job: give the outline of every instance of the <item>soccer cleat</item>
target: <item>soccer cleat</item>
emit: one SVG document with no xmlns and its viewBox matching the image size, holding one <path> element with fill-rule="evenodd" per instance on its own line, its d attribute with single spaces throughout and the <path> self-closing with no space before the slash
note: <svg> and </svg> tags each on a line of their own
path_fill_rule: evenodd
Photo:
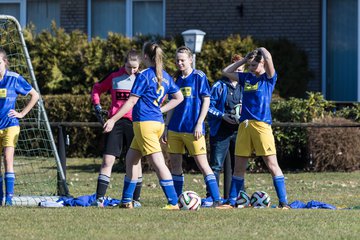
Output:
<svg viewBox="0 0 360 240">
<path fill-rule="evenodd" d="M 213 206 L 214 208 L 219 209 L 231 209 L 235 208 L 235 205 L 230 204 L 230 202 L 226 201 L 228 202 L 223 203 L 220 201 L 216 201 Z"/>
<path fill-rule="evenodd" d="M 133 200 L 132 203 L 134 208 L 138 208 L 142 207 L 141 203 L 139 201 Z"/>
<path fill-rule="evenodd" d="M 206 208 L 212 207 L 213 205 L 213 201 L 212 197 L 206 197 L 208 198 L 203 198 L 201 201 L 201 207 Z"/>
<path fill-rule="evenodd" d="M 129 209 L 133 209 L 134 207 L 132 202 L 127 202 L 129 203 L 121 203 L 119 204 L 119 208 Z"/>
<path fill-rule="evenodd" d="M 90 205 L 95 207 L 104 208 L 104 198 L 102 197 L 100 198 L 99 198 L 93 201 Z"/>
<path fill-rule="evenodd" d="M 163 207 L 161 208 L 164 210 L 180 210 L 179 205 L 178 204 L 174 205 L 168 204 Z"/>
<path fill-rule="evenodd" d="M 10 206 L 14 205 L 12 204 L 12 200 L 10 199 L 11 200 L 7 199 L 5 202 L 5 206 Z"/>
<path fill-rule="evenodd" d="M 215 206 L 216 209 L 232 209 L 235 207 L 233 206 L 228 204 L 225 204 L 221 205 Z"/>
<path fill-rule="evenodd" d="M 277 207 L 278 209 L 282 209 L 287 210 L 291 208 L 287 203 L 280 203 Z"/>
</svg>

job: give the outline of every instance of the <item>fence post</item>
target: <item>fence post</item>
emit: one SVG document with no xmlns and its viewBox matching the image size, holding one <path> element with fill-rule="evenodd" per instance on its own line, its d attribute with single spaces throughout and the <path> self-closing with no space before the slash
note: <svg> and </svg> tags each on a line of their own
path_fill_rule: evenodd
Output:
<svg viewBox="0 0 360 240">
<path fill-rule="evenodd" d="M 227 199 L 228 199 L 229 195 L 231 182 L 232 176 L 231 159 L 230 155 L 230 151 L 227 151 L 227 154 L 224 163 L 224 198 Z"/>
<path fill-rule="evenodd" d="M 58 125 L 58 152 L 62 169 L 66 180 L 66 154 L 65 139 L 64 134 L 65 128 L 64 128 L 60 125 Z M 58 175 L 58 186 L 57 184 L 58 195 L 65 195 L 65 196 L 69 195 L 69 193 L 67 189 L 63 189 L 63 186 L 59 183 L 61 183 L 61 178 L 59 172 Z"/>
</svg>

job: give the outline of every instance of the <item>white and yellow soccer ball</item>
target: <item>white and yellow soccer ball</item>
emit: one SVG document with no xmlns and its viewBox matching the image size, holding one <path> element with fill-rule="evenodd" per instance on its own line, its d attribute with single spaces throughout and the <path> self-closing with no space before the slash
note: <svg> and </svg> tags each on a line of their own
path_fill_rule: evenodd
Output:
<svg viewBox="0 0 360 240">
<path fill-rule="evenodd" d="M 271 202 L 270 196 L 265 192 L 263 191 L 257 191 L 253 193 L 250 200 L 251 206 L 255 208 L 265 208 L 270 206 Z"/>
<path fill-rule="evenodd" d="M 251 206 L 250 201 L 250 197 L 246 192 L 241 190 L 239 193 L 239 194 L 236 200 L 236 207 L 239 208 L 243 208 Z"/>
<path fill-rule="evenodd" d="M 231 117 L 235 120 L 237 124 L 239 124 L 241 115 L 242 108 L 242 104 L 240 101 L 240 103 L 235 105 L 233 109 L 231 111 Z"/>
<path fill-rule="evenodd" d="M 179 197 L 178 203 L 180 210 L 189 210 L 196 211 L 200 209 L 201 205 L 201 198 L 196 192 L 192 191 L 184 191 Z"/>
</svg>

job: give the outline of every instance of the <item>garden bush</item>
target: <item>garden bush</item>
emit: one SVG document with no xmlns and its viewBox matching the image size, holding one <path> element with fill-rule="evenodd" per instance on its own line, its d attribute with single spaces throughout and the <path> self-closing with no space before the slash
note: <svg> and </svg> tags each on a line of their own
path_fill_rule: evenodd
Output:
<svg viewBox="0 0 360 240">
<path fill-rule="evenodd" d="M 273 119 L 274 122 L 295 122 L 309 123 L 316 119 L 321 119 L 327 117 L 338 116 L 351 119 L 360 115 L 360 109 L 358 104 L 341 110 L 334 113 L 334 103 L 326 101 L 320 93 L 308 93 L 308 98 L 304 99 L 290 98 L 289 100 L 279 99 L 271 103 Z M 303 127 L 273 127 L 274 134 L 277 148 L 277 153 L 280 166 L 284 169 L 296 169 L 303 170 L 308 168 L 312 159 L 309 150 L 309 131 Z M 44 96 L 44 100 L 50 122 L 95 122 L 97 121 L 93 111 L 93 107 L 91 103 L 90 95 L 68 95 L 48 95 Z M 67 157 L 96 157 L 101 156 L 101 152 L 103 139 L 102 134 L 102 130 L 99 124 L 99 127 L 67 127 L 66 130 L 70 137 L 71 144 L 67 149 Z M 250 170 L 255 172 L 264 171 L 267 169 L 261 159 L 257 158 L 252 160 L 250 164 Z M 104 109 L 107 109 L 110 103 L 110 98 L 106 95 L 101 95 L 101 101 Z M 186 170 L 190 171 L 197 168 L 193 162 L 192 162 L 184 166 Z M 55 133 L 58 129 L 54 129 Z"/>
<path fill-rule="evenodd" d="M 175 51 L 183 42 L 182 37 L 178 35 L 168 38 L 162 38 L 158 36 L 145 36 L 131 39 L 119 34 L 109 32 L 107 39 L 94 38 L 90 41 L 85 33 L 76 30 L 67 34 L 64 29 L 58 28 L 54 22 L 50 31 L 46 31 L 36 34 L 31 27 L 25 29 L 24 34 L 35 73 L 42 94 L 85 94 L 90 92 L 93 84 L 101 79 L 109 73 L 121 66 L 128 50 L 134 48 L 140 51 L 144 42 L 149 40 L 156 41 L 162 46 L 165 55 L 164 64 L 166 70 L 171 74 L 176 72 L 175 60 Z M 306 54 L 286 39 L 272 40 L 262 43 L 257 43 L 249 36 L 232 35 L 222 40 L 205 40 L 201 52 L 196 55 L 196 68 L 200 69 L 205 72 L 211 84 L 221 77 L 221 70 L 230 63 L 233 55 L 238 54 L 244 55 L 255 48 L 260 44 L 264 45 L 272 52 L 276 69 L 280 75 L 276 88 L 281 97 L 287 98 L 293 96 L 298 97 L 304 95 L 307 83 L 311 75 L 308 69 Z"/>
<path fill-rule="evenodd" d="M 338 127 L 334 128 L 328 127 L 323 128 L 308 128 L 307 134 L 308 138 L 308 147 L 311 158 L 311 162 L 309 162 L 309 167 L 315 171 L 351 171 L 360 170 L 360 127 Z M 354 122 L 348 119 L 333 117 L 335 118 L 328 117 L 315 120 L 313 121 L 316 122 L 326 124 L 350 124 Z"/>
</svg>

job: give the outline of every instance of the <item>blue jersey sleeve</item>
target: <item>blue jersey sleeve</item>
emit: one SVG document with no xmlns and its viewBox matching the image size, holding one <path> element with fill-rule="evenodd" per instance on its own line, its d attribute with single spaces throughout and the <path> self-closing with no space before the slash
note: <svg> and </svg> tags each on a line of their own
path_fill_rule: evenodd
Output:
<svg viewBox="0 0 360 240">
<path fill-rule="evenodd" d="M 143 95 L 148 86 L 148 82 L 147 84 L 148 79 L 141 73 L 140 73 L 137 75 L 130 93 L 131 94 L 139 97 Z"/>
<path fill-rule="evenodd" d="M 277 73 L 275 72 L 274 76 L 272 78 L 268 78 L 266 77 L 269 82 L 271 85 L 275 85 L 277 80 Z"/>
<path fill-rule="evenodd" d="M 32 87 L 23 77 L 19 75 L 19 78 L 18 76 L 15 90 L 17 94 L 26 95 L 31 91 Z"/>
<path fill-rule="evenodd" d="M 217 81 L 213 86 L 211 90 L 210 103 L 209 109 L 208 112 L 209 115 L 214 117 L 217 118 L 222 119 L 224 110 L 222 108 L 222 111 L 216 107 L 222 103 L 222 98 L 221 98 L 224 91 L 224 90 L 221 84 L 221 81 Z"/>
<path fill-rule="evenodd" d="M 201 81 L 200 79 L 200 90 L 199 92 L 200 96 L 205 97 L 203 96 L 208 96 L 212 95 L 210 93 L 210 89 L 209 82 L 206 76 L 202 71 L 196 70 L 196 72 L 200 77 Z"/>
</svg>

